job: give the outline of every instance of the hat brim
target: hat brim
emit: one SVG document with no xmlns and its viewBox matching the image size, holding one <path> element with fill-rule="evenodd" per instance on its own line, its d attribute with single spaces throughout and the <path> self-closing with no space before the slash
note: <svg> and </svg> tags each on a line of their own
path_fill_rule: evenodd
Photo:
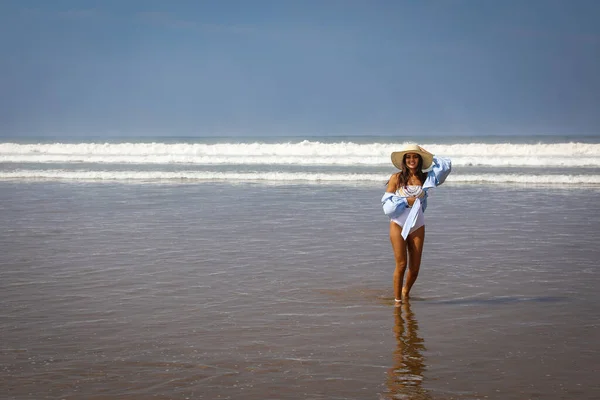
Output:
<svg viewBox="0 0 600 400">
<path fill-rule="evenodd" d="M 423 160 L 422 169 L 424 172 L 430 169 L 433 163 L 433 154 L 432 154 L 420 147 L 415 148 L 403 150 L 391 153 L 391 160 L 394 166 L 402 171 L 403 161 L 405 154 L 412 153 L 419 154 Z"/>
</svg>

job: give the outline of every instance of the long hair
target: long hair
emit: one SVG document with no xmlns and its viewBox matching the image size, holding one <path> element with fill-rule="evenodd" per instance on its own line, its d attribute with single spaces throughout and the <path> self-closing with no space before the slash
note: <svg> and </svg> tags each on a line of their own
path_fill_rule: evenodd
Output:
<svg viewBox="0 0 600 400">
<path fill-rule="evenodd" d="M 405 185 L 408 181 L 409 176 L 410 172 L 409 168 L 406 165 L 406 153 L 403 158 L 401 171 L 397 173 L 398 177 L 398 186 L 396 190 L 400 187 Z M 419 160 L 417 168 L 417 176 L 420 180 L 422 185 L 424 183 L 427 177 L 427 173 L 422 171 L 423 161 L 421 155 L 417 154 Z"/>
</svg>

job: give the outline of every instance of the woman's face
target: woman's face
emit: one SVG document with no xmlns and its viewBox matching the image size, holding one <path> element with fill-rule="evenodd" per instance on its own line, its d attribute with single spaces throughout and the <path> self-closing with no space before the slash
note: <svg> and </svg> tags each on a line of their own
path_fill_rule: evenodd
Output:
<svg viewBox="0 0 600 400">
<path fill-rule="evenodd" d="M 420 161 L 420 157 L 418 154 L 414 153 L 406 153 L 404 159 L 405 163 L 407 167 L 411 169 L 417 169 Z"/>
</svg>

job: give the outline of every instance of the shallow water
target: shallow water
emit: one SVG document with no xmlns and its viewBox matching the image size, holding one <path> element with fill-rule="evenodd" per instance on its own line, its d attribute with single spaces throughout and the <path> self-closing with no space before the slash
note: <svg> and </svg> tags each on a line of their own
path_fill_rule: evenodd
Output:
<svg viewBox="0 0 600 400">
<path fill-rule="evenodd" d="M 391 287 L 393 260 L 387 233 L 388 223 L 379 206 L 382 187 L 231 185 L 211 183 L 192 185 L 136 185 L 103 183 L 0 182 L 0 333 L 0 391 L 6 399 L 197 399 L 597 399 L 600 393 L 597 381 L 600 349 L 599 312 L 600 207 L 597 190 L 559 191 L 540 189 L 444 185 L 432 194 L 426 215 L 427 231 L 423 266 L 409 305 L 394 309 Z"/>
</svg>

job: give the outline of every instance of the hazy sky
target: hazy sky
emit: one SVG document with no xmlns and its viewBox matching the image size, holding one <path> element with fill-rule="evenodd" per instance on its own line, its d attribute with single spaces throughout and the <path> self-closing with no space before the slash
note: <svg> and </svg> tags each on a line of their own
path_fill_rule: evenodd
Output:
<svg viewBox="0 0 600 400">
<path fill-rule="evenodd" d="M 0 0 L 0 134 L 138 135 L 397 134 L 600 134 L 600 0 L 386 0 L 250 0 L 178 1 Z"/>
</svg>

